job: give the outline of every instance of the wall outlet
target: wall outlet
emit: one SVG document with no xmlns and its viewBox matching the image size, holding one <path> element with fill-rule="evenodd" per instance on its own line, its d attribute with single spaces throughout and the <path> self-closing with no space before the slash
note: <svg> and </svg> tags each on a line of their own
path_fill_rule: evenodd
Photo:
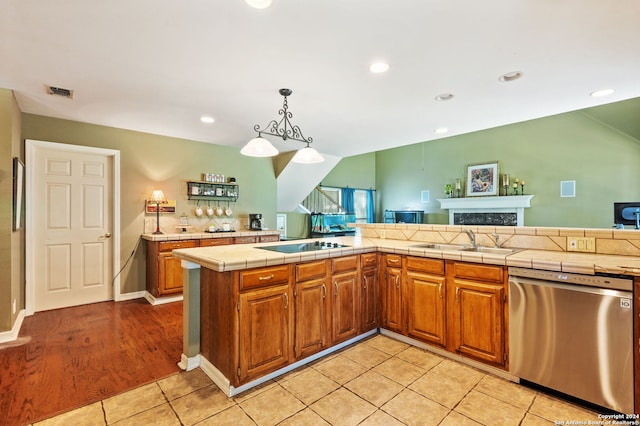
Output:
<svg viewBox="0 0 640 426">
<path fill-rule="evenodd" d="M 15 315 L 17 310 L 17 301 L 18 300 L 14 299 L 12 305 L 12 309 L 13 315 Z"/>
<path fill-rule="evenodd" d="M 567 251 L 580 252 L 584 252 L 595 253 L 595 238 L 591 237 L 567 237 Z"/>
<path fill-rule="evenodd" d="M 380 230 L 379 233 L 381 239 L 385 239 L 386 237 L 386 230 L 382 229 L 384 230 Z"/>
</svg>

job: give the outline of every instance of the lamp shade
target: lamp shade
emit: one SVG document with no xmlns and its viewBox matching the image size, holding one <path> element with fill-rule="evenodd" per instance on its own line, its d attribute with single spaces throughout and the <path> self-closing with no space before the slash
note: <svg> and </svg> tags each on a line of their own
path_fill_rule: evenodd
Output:
<svg viewBox="0 0 640 426">
<path fill-rule="evenodd" d="M 261 137 L 256 137 L 248 142 L 240 151 L 242 155 L 254 157 L 271 157 L 277 155 L 279 152 L 269 141 Z"/>
<path fill-rule="evenodd" d="M 152 193 L 150 201 L 157 204 L 164 203 L 166 199 L 162 190 L 153 190 Z"/>
<path fill-rule="evenodd" d="M 324 161 L 324 157 L 317 151 L 313 148 L 308 146 L 299 150 L 298 150 L 294 156 L 291 160 L 292 162 L 302 164 L 311 164 L 320 163 Z"/>
</svg>

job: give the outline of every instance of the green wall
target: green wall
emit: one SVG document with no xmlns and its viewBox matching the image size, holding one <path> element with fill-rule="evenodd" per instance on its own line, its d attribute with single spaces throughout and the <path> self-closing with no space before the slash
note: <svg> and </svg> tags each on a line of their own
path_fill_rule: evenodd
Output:
<svg viewBox="0 0 640 426">
<path fill-rule="evenodd" d="M 382 221 L 382 210 L 408 208 L 425 210 L 427 223 L 448 223 L 448 212 L 439 208 L 438 198 L 445 198 L 444 185 L 459 178 L 464 182 L 467 164 L 500 161 L 500 172 L 526 181 L 525 194 L 534 194 L 532 205 L 525 213 L 525 226 L 589 227 L 608 228 L 613 227 L 613 201 L 638 201 L 640 197 L 637 173 L 640 168 L 640 141 L 607 126 L 581 112 L 572 112 L 448 138 L 376 152 L 376 184 L 378 199 L 377 220 Z M 576 180 L 576 198 L 560 198 L 560 181 Z M 430 203 L 421 203 L 421 190 L 430 190 Z"/>
<path fill-rule="evenodd" d="M 376 181 L 376 153 L 368 153 L 366 154 L 343 158 L 321 182 L 321 185 L 332 187 L 349 187 L 359 189 L 375 189 Z"/>
<path fill-rule="evenodd" d="M 11 90 L 0 89 L 0 268 L 3 272 L 3 276 L 0 280 L 0 332 L 11 330 L 20 310 L 24 308 L 24 228 L 13 232 L 13 157 L 24 159 L 20 141 L 20 126 L 21 122 L 20 111 Z M 13 311 L 14 302 L 17 309 Z"/>
<path fill-rule="evenodd" d="M 251 212 L 263 212 L 266 227 L 274 229 L 276 224 L 276 183 L 271 159 L 253 158 L 242 156 L 237 148 L 222 146 L 96 125 L 28 114 L 23 114 L 22 138 L 119 150 L 121 155 L 121 265 L 123 265 L 144 232 L 144 200 L 149 197 L 153 189 L 162 189 L 167 198 L 176 200 L 176 218 L 184 211 L 193 220 L 194 202 L 187 200 L 185 181 L 190 180 L 200 180 L 202 172 L 211 172 L 235 177 L 240 187 L 240 196 L 234 208 L 234 216 L 244 218 Z M 127 293 L 145 290 L 145 253 L 144 244 L 140 244 L 132 260 L 121 274 L 121 293 Z"/>
</svg>

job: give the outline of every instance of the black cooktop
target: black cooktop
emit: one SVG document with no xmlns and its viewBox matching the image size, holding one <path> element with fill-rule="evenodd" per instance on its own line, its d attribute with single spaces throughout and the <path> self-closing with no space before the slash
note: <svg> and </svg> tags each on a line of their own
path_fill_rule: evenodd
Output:
<svg viewBox="0 0 640 426">
<path fill-rule="evenodd" d="M 279 245 L 268 246 L 258 247 L 257 248 L 265 250 L 273 251 L 283 253 L 295 253 L 312 251 L 323 250 L 334 248 L 340 248 L 349 247 L 336 242 L 332 243 L 323 241 L 314 241 L 316 242 L 299 243 L 295 244 Z"/>
</svg>

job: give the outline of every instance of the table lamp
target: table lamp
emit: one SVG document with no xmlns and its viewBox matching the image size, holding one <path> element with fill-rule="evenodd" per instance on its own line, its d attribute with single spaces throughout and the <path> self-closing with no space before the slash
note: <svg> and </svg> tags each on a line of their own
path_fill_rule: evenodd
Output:
<svg viewBox="0 0 640 426">
<path fill-rule="evenodd" d="M 152 234 L 164 234 L 160 229 L 159 221 L 160 205 L 166 203 L 166 200 L 162 190 L 153 190 L 150 201 L 156 204 L 156 231 Z"/>
</svg>

